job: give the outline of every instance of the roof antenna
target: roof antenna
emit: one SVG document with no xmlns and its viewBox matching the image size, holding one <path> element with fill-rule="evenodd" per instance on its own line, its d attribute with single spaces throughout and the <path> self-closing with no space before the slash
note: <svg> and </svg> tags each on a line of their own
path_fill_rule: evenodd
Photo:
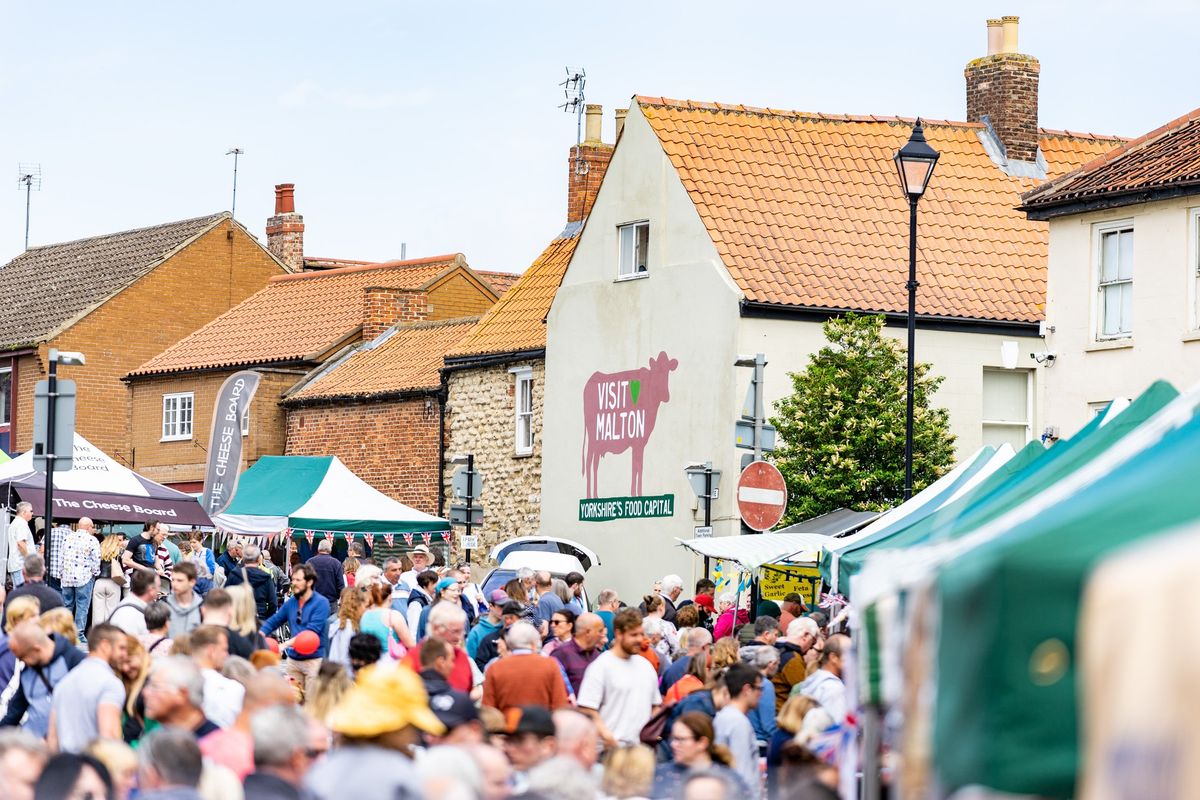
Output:
<svg viewBox="0 0 1200 800">
<path fill-rule="evenodd" d="M 28 250 L 29 242 L 31 195 L 32 190 L 40 190 L 42 180 L 40 164 L 19 164 L 17 184 L 19 190 L 23 189 L 26 193 L 25 237 L 25 250 Z"/>
<path fill-rule="evenodd" d="M 233 147 L 226 152 L 226 155 L 234 155 L 233 183 L 231 217 L 236 218 L 236 203 L 237 183 L 238 161 L 240 155 L 244 153 L 242 149 L 237 147 Z"/>
<path fill-rule="evenodd" d="M 580 176 L 586 175 L 589 170 L 589 166 L 583 156 L 581 148 L 582 140 L 582 128 L 585 105 L 585 94 L 586 72 L 582 67 L 576 70 L 566 67 L 565 69 L 567 76 L 566 80 L 558 85 L 563 87 L 565 102 L 559 106 L 565 113 L 574 113 L 577 118 L 577 137 L 575 167 L 576 174 Z"/>
</svg>

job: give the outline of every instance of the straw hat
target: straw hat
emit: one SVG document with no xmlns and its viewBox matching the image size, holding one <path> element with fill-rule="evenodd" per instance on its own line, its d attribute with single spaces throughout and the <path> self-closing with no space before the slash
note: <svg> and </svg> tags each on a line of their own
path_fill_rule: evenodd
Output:
<svg viewBox="0 0 1200 800">
<path fill-rule="evenodd" d="M 407 664 L 373 665 L 360 670 L 355 685 L 351 687 L 333 712 L 332 727 L 335 732 L 354 737 L 368 738 L 399 730 L 410 725 L 430 734 L 443 735 L 446 728 L 429 707 L 427 694 L 421 679 Z"/>
</svg>

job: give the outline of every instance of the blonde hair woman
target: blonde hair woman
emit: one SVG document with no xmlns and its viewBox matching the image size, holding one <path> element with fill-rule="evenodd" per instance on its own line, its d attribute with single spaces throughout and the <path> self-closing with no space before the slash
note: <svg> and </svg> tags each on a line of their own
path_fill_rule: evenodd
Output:
<svg viewBox="0 0 1200 800">
<path fill-rule="evenodd" d="M 78 645 L 78 633 L 72 612 L 64 607 L 59 607 L 48 610 L 39 616 L 39 625 L 48 633 L 57 633 L 64 637 L 73 645 Z"/>
<path fill-rule="evenodd" d="M 600 791 L 606 796 L 618 800 L 649 797 L 655 774 L 656 760 L 653 750 L 643 745 L 616 748 L 604 759 L 604 774 Z"/>
<path fill-rule="evenodd" d="M 41 609 L 40 602 L 36 597 L 29 595 L 14 597 L 9 603 L 5 615 L 4 631 L 10 632 L 20 623 L 30 619 L 35 619 L 39 617 Z"/>
<path fill-rule="evenodd" d="M 254 637 L 258 632 L 257 617 L 257 608 L 252 588 L 247 582 L 231 586 L 226 586 L 225 589 L 229 594 L 232 600 L 232 610 L 229 627 L 243 636 Z"/>
<path fill-rule="evenodd" d="M 93 623 L 107 621 L 122 599 L 128 583 L 122 564 L 122 554 L 126 548 L 127 540 L 125 533 L 117 532 L 105 536 L 101 544 L 101 556 L 100 572 L 94 584 L 92 602 L 92 615 Z"/>
<path fill-rule="evenodd" d="M 354 685 L 354 681 L 346 667 L 341 664 L 327 660 L 322 663 L 315 680 L 310 685 L 303 703 L 303 709 L 315 720 L 326 726 L 330 725 L 333 711 L 349 688 Z"/>
<path fill-rule="evenodd" d="M 126 657 L 122 663 L 118 675 L 126 689 L 126 701 L 123 717 L 123 733 L 127 741 L 133 742 L 140 737 L 145 725 L 144 710 L 144 702 L 141 696 L 150 672 L 152 660 L 145 647 L 137 636 L 126 635 L 127 650 Z"/>
<path fill-rule="evenodd" d="M 138 762 L 136 752 L 122 741 L 107 739 L 96 739 L 83 752 L 99 760 L 107 769 L 113 783 L 113 800 L 128 800 L 136 782 Z"/>
</svg>

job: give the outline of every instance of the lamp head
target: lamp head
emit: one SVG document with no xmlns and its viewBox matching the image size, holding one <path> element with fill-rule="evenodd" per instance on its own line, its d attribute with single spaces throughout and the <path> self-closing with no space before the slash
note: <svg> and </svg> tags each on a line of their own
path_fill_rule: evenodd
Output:
<svg viewBox="0 0 1200 800">
<path fill-rule="evenodd" d="M 922 121 L 918 119 L 907 143 L 895 154 L 894 159 L 899 175 L 902 191 L 911 199 L 919 199 L 925 192 L 940 154 L 927 143 L 924 134 Z"/>
</svg>

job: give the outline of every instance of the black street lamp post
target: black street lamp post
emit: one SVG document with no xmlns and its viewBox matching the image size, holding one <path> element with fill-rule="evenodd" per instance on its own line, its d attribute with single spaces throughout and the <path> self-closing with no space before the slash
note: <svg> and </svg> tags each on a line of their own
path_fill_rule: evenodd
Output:
<svg viewBox="0 0 1200 800">
<path fill-rule="evenodd" d="M 917 204 L 926 189 L 939 155 L 926 141 L 921 120 L 918 118 L 909 140 L 894 156 L 902 189 L 909 201 L 910 218 L 909 223 L 909 277 L 906 285 L 908 292 L 907 338 L 907 377 L 904 499 L 912 497 L 913 483 L 913 447 L 916 295 L 919 284 L 916 277 L 917 241 Z"/>
</svg>

